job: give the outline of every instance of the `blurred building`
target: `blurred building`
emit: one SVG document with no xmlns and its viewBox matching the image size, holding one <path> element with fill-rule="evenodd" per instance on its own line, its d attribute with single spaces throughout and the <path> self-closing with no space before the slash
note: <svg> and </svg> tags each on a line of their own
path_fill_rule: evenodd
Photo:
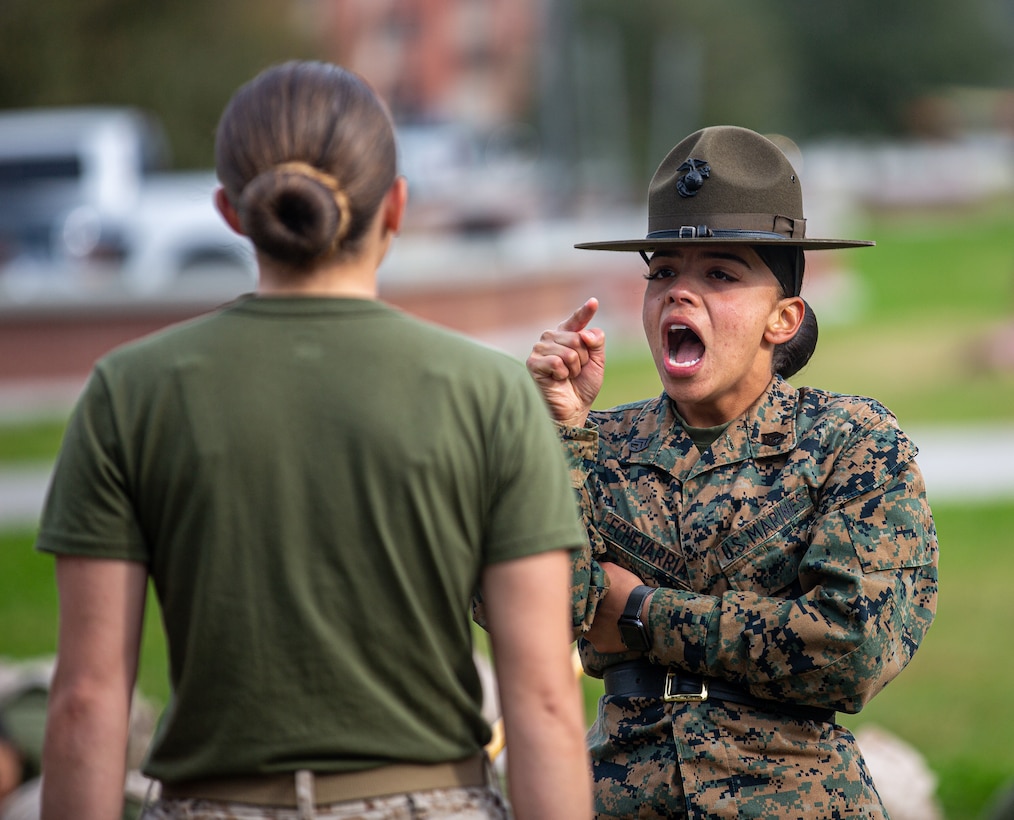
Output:
<svg viewBox="0 0 1014 820">
<path fill-rule="evenodd" d="M 412 204 L 404 227 L 410 232 L 420 228 L 483 234 L 538 215 L 545 199 L 546 153 L 540 132 L 541 64 L 545 56 L 547 0 L 301 0 L 300 12 L 323 57 L 363 75 L 390 107 L 397 126 L 400 171 L 409 179 Z"/>
<path fill-rule="evenodd" d="M 315 11 L 321 27 L 318 33 L 329 58 L 365 76 L 392 107 L 396 119 L 402 122 L 462 120 L 486 127 L 527 118 L 533 104 L 540 30 L 540 0 L 317 0 Z"/>
</svg>

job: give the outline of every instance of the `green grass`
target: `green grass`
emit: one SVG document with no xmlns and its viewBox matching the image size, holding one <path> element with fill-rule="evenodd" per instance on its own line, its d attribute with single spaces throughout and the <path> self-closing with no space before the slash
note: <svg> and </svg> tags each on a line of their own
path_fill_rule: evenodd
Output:
<svg viewBox="0 0 1014 820">
<path fill-rule="evenodd" d="M 0 464 L 16 464 L 41 461 L 51 461 L 56 457 L 62 438 L 65 426 L 65 419 L 51 419 L 39 422 L 23 422 L 0 424 Z"/>
<path fill-rule="evenodd" d="M 1014 422 L 1014 373 L 985 369 L 979 352 L 989 331 L 1014 318 L 1014 204 L 1008 202 L 977 212 L 879 216 L 862 235 L 878 240 L 878 248 L 845 253 L 840 259 L 853 267 L 864 295 L 863 311 L 849 323 L 824 322 L 816 357 L 793 382 L 877 397 L 897 414 L 903 426 L 984 422 Z M 1014 501 L 973 506 L 940 503 L 933 508 L 941 545 L 941 587 L 938 618 L 910 667 L 859 715 L 842 717 L 851 729 L 875 723 L 912 744 L 924 754 L 939 780 L 938 793 L 949 820 L 978 820 L 995 791 L 1014 775 L 1014 712 L 1007 697 L 1014 674 L 1014 658 L 1009 649 L 1014 623 L 1014 596 L 1009 591 L 1014 565 L 1011 535 L 1014 530 Z M 0 532 L 0 656 L 26 657 L 55 651 L 57 617 L 51 558 L 32 552 L 33 532 Z M 596 406 L 603 407 L 658 394 L 659 380 L 644 344 L 633 349 L 610 349 L 606 382 Z M 59 446 L 62 422 L 0 426 L 0 463 L 51 460 Z M 139 686 L 159 703 L 167 698 L 165 648 L 154 606 L 148 606 Z M 589 721 L 593 719 L 600 682 L 584 680 Z"/>
<path fill-rule="evenodd" d="M 865 323 L 872 325 L 890 325 L 896 320 L 923 316 L 928 311 L 939 317 L 989 319 L 1010 318 L 1014 305 L 1014 244 L 1011 239 L 1014 228 L 1014 202 L 1004 200 L 970 209 L 924 213 L 879 214 L 871 220 L 869 237 L 879 242 L 875 249 L 850 251 L 849 261 L 861 274 L 868 293 Z"/>
</svg>

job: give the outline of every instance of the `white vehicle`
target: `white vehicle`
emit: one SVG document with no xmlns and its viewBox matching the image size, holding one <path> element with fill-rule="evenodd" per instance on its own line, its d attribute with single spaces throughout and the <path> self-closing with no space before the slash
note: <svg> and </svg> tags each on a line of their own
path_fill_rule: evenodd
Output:
<svg viewBox="0 0 1014 820">
<path fill-rule="evenodd" d="M 214 209 L 211 197 L 216 182 L 213 173 L 172 173 L 165 171 L 166 141 L 159 124 L 138 110 L 114 107 L 33 109 L 0 112 L 0 285 L 6 281 L 21 294 L 46 294 L 56 282 L 67 290 L 99 281 L 125 287 L 133 294 L 154 294 L 175 286 L 181 276 L 199 270 L 230 271 L 240 284 L 253 282 L 252 253 L 247 242 L 229 230 Z"/>
<path fill-rule="evenodd" d="M 128 249 L 122 264 L 121 274 L 125 285 L 133 294 L 143 295 L 163 293 L 237 292 L 252 289 L 256 274 L 252 245 L 229 228 L 213 204 L 213 193 L 219 182 L 212 171 L 153 175 L 148 178 L 140 193 L 135 210 L 125 229 L 125 242 Z"/>
</svg>

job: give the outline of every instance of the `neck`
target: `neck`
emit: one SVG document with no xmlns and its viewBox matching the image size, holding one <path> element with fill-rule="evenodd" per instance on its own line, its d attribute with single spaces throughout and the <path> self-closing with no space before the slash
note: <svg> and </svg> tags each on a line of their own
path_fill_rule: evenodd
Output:
<svg viewBox="0 0 1014 820">
<path fill-rule="evenodd" d="M 294 295 L 378 299 L 377 270 L 389 248 L 392 234 L 385 232 L 367 243 L 366 249 L 355 257 L 338 262 L 326 261 L 308 270 L 297 272 L 258 253 L 258 294 L 268 296 Z"/>
<path fill-rule="evenodd" d="M 271 296 L 313 296 L 361 298 L 374 299 L 378 298 L 378 292 L 375 269 L 346 265 L 324 266 L 305 272 L 280 271 L 270 266 L 261 265 L 257 289 L 258 295 Z"/>
</svg>

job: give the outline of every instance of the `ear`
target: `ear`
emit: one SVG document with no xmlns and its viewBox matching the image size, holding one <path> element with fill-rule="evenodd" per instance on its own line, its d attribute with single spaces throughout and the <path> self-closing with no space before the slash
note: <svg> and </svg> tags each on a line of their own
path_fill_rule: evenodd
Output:
<svg viewBox="0 0 1014 820">
<path fill-rule="evenodd" d="M 780 299 L 771 314 L 764 335 L 764 339 L 773 345 L 783 344 L 793 338 L 798 331 L 802 323 L 805 311 L 805 305 L 803 299 L 797 296 Z"/>
<path fill-rule="evenodd" d="M 397 234 L 401 227 L 408 198 L 408 189 L 407 180 L 402 176 L 398 176 L 395 180 L 385 199 L 383 206 L 384 211 L 383 226 L 386 232 Z"/>
<path fill-rule="evenodd" d="M 226 223 L 233 231 L 242 236 L 245 236 L 237 211 L 229 199 L 223 187 L 218 187 L 214 193 L 214 204 Z"/>
</svg>

